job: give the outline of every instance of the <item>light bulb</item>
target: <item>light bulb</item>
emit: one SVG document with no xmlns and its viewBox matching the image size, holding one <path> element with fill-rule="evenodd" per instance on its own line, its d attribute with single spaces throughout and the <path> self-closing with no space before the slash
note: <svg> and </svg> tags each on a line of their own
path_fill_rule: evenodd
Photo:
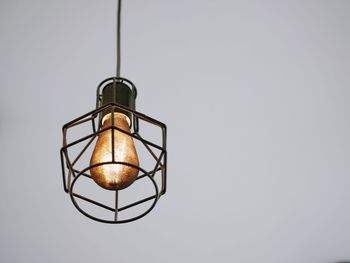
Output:
<svg viewBox="0 0 350 263">
<path fill-rule="evenodd" d="M 90 162 L 90 166 L 104 162 L 112 162 L 112 132 L 114 132 L 114 162 L 125 162 L 139 167 L 139 161 L 135 147 L 134 142 L 132 137 L 117 130 L 113 131 L 109 129 L 99 134 Z M 109 190 L 120 190 L 127 187 L 133 183 L 137 177 L 138 173 L 138 169 L 122 164 L 105 164 L 90 168 L 90 173 L 93 180 L 102 187 Z M 125 114 L 114 112 L 114 126 L 122 130 L 130 133 L 129 123 L 129 119 Z M 112 114 L 110 113 L 103 117 L 101 130 L 112 126 Z"/>
</svg>

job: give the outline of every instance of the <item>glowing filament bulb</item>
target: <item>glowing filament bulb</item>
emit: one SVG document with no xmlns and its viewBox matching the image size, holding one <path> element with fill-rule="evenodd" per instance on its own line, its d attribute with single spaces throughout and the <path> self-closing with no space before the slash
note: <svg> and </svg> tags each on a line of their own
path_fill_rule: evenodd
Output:
<svg viewBox="0 0 350 263">
<path fill-rule="evenodd" d="M 98 135 L 98 139 L 90 161 L 90 166 L 105 162 L 112 162 L 112 139 L 114 139 L 114 162 L 122 162 L 129 163 L 136 166 L 139 166 L 139 161 L 135 147 L 134 142 L 132 137 L 117 130 L 108 129 Z M 133 183 L 137 177 L 138 173 L 138 169 L 122 164 L 105 164 L 90 168 L 91 176 L 96 183 L 102 187 L 109 190 L 120 190 L 127 187 Z M 130 132 L 129 123 L 129 119 L 125 114 L 114 112 L 114 126 L 126 132 Z M 112 126 L 112 114 L 107 114 L 102 121 L 102 129 L 104 129 Z M 114 134 L 114 138 L 112 138 L 112 131 Z"/>
</svg>

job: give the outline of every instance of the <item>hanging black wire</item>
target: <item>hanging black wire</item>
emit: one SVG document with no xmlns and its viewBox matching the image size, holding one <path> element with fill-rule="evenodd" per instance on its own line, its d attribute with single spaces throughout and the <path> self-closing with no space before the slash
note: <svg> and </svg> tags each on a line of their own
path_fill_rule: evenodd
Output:
<svg viewBox="0 0 350 263">
<path fill-rule="evenodd" d="M 113 93 L 113 97 L 115 97 L 116 83 L 116 82 L 120 81 L 120 77 L 121 59 L 121 32 L 120 28 L 121 20 L 121 0 L 118 0 L 117 14 L 116 25 L 116 78 L 113 79 L 113 88 L 114 86 Z"/>
<path fill-rule="evenodd" d="M 120 34 L 121 14 L 121 0 L 118 0 L 117 20 L 117 26 L 116 24 L 117 29 L 116 50 L 117 61 L 116 66 L 116 77 L 119 78 L 120 76 L 121 58 L 121 42 L 120 38 L 121 38 Z"/>
</svg>

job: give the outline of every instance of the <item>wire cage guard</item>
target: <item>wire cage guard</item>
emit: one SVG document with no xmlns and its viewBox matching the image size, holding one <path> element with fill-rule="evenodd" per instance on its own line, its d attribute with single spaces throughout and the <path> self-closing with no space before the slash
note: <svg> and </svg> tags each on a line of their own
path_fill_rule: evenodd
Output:
<svg viewBox="0 0 350 263">
<path fill-rule="evenodd" d="M 117 103 L 109 103 L 105 105 L 101 105 L 102 97 L 100 89 L 112 81 L 114 82 L 119 81 L 129 86 L 136 96 L 136 88 L 128 79 L 112 77 L 103 81 L 97 88 L 97 96 L 96 109 L 77 118 L 69 122 L 63 126 L 63 146 L 60 151 L 63 181 L 63 185 L 65 192 L 69 194 L 74 205 L 81 213 L 90 218 L 97 221 L 106 223 L 117 224 L 130 222 L 138 219 L 149 213 L 155 206 L 160 197 L 166 193 L 166 186 L 167 155 L 166 146 L 166 125 L 156 120 L 136 111 Z M 141 181 L 149 180 L 154 189 L 154 194 L 145 198 L 139 200 L 119 207 L 118 193 L 125 190 L 106 190 L 104 191 L 115 192 L 113 206 L 108 205 L 76 192 L 75 187 L 82 178 L 93 179 L 89 173 L 90 169 L 99 166 L 110 164 L 115 164 L 128 166 L 138 170 L 139 173 L 134 183 Z M 139 156 L 140 160 L 140 166 L 125 162 L 116 161 L 112 152 L 111 162 L 103 162 L 92 165 L 88 164 L 83 168 L 78 168 L 77 163 L 83 156 L 87 154 L 87 150 L 101 133 L 109 130 L 113 136 L 115 130 L 131 137 L 141 144 L 149 158 L 153 160 L 152 169 L 148 171 L 141 167 L 143 156 Z M 131 117 L 132 123 L 130 133 L 116 126 L 114 122 L 108 128 L 101 128 L 102 124 L 102 113 L 110 112 L 113 120 L 114 113 L 119 111 L 125 112 Z M 161 131 L 160 143 L 156 143 L 141 136 L 142 132 L 142 128 L 139 124 L 141 121 L 153 126 Z M 147 202 L 151 203 L 146 210 L 142 210 L 140 214 L 127 218 L 120 219 L 118 213 Z M 68 132 L 82 125 L 88 125 L 90 132 L 86 135 L 73 141 L 69 141 Z M 92 213 L 80 205 L 81 200 L 88 204 L 105 210 L 112 214 L 111 219 L 102 218 L 98 215 Z M 75 154 L 70 150 L 74 147 L 78 147 L 79 151 Z M 160 181 L 155 179 L 155 174 L 160 174 Z"/>
</svg>

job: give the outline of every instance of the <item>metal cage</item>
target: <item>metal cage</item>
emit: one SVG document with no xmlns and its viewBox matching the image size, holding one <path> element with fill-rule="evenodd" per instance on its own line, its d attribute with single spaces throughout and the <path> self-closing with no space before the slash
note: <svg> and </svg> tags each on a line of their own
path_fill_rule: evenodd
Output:
<svg viewBox="0 0 350 263">
<path fill-rule="evenodd" d="M 102 97 L 100 88 L 112 81 L 119 81 L 127 84 L 134 93 L 136 98 L 136 88 L 131 82 L 123 78 L 113 78 L 105 79 L 97 88 L 97 96 L 96 109 L 77 118 L 69 122 L 63 126 L 63 146 L 60 151 L 63 181 L 63 185 L 65 192 L 69 194 L 74 206 L 84 215 L 94 220 L 101 222 L 115 224 L 131 222 L 144 216 L 150 212 L 155 206 L 160 197 L 166 193 L 166 186 L 167 155 L 166 146 L 166 125 L 156 120 L 136 111 L 117 103 L 109 103 L 105 105 L 101 105 Z M 114 194 L 113 207 L 97 201 L 92 197 L 88 197 L 78 193 L 74 190 L 76 185 L 83 177 L 92 180 L 89 170 L 94 167 L 107 164 L 116 164 L 129 166 L 137 169 L 140 173 L 134 182 L 149 179 L 154 188 L 154 194 L 123 206 L 119 208 L 118 192 L 125 190 L 113 190 Z M 112 148 L 112 161 L 100 163 L 91 166 L 88 164 L 83 168 L 79 168 L 76 164 L 80 160 L 87 150 L 97 138 L 99 134 L 109 130 L 114 134 L 114 129 L 130 136 L 135 140 L 139 142 L 153 161 L 154 165 L 152 169 L 148 171 L 141 166 L 143 156 L 139 156 L 140 160 L 140 166 L 136 166 L 130 163 L 120 162 L 114 160 L 113 147 Z M 130 133 L 116 127 L 114 123 L 108 128 L 101 129 L 101 120 L 102 113 L 110 112 L 112 115 L 119 111 L 125 112 L 131 117 L 132 123 Z M 160 129 L 161 134 L 160 143 L 156 143 L 141 136 L 142 132 L 139 124 L 141 121 Z M 118 219 L 118 213 L 147 202 L 150 202 L 149 208 L 137 215 L 124 219 Z M 101 208 L 112 213 L 112 219 L 105 219 L 89 212 L 78 203 L 82 200 L 87 204 Z M 69 140 L 68 133 L 73 129 L 88 124 L 89 130 L 86 135 L 72 141 Z M 79 151 L 73 155 L 71 152 L 72 147 L 78 147 Z M 155 178 L 155 174 L 160 174 L 159 183 Z"/>
</svg>

